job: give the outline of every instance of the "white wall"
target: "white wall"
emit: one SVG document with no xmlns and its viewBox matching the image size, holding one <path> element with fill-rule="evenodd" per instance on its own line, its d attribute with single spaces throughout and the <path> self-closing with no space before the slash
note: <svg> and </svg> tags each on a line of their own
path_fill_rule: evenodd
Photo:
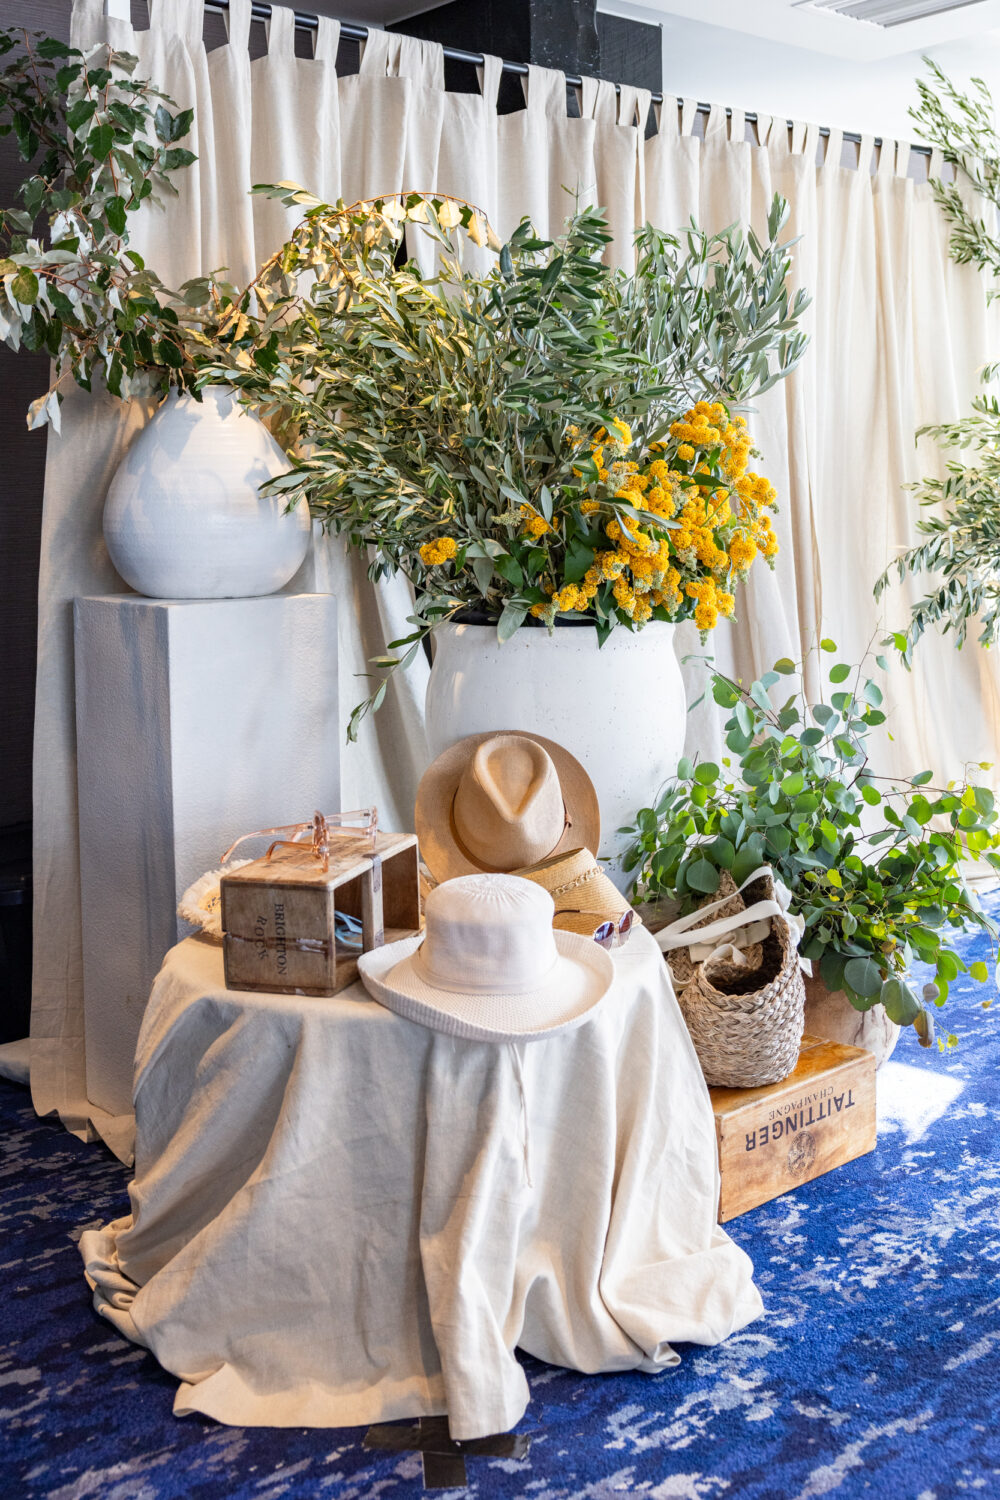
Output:
<svg viewBox="0 0 1000 1500">
<path fill-rule="evenodd" d="M 681 17 L 665 16 L 661 8 L 610 0 L 599 9 L 663 26 L 663 75 L 665 91 L 701 101 L 723 103 L 778 116 L 910 140 L 918 138 L 906 111 L 916 101 L 915 78 L 923 71 L 919 53 L 911 52 L 873 62 L 853 62 Z M 1000 101 L 1000 31 L 993 30 L 976 37 L 937 45 L 928 52 L 951 75 L 964 82 L 973 74 L 984 77 Z"/>
</svg>

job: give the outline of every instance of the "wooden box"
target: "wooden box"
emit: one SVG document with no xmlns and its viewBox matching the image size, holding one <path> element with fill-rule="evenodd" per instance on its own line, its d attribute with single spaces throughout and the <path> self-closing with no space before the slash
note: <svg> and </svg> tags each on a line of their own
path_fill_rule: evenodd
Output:
<svg viewBox="0 0 1000 1500">
<path fill-rule="evenodd" d="M 330 996 L 356 980 L 358 951 L 337 943 L 335 936 L 336 911 L 361 919 L 363 952 L 419 931 L 420 905 L 417 840 L 414 835 L 379 833 L 373 851 L 365 839 L 333 842 L 328 871 L 306 849 L 277 849 L 270 860 L 259 859 L 221 878 L 221 902 L 226 986 L 231 989 Z"/>
<path fill-rule="evenodd" d="M 876 1143 L 875 1060 L 870 1052 L 804 1035 L 797 1069 L 782 1082 L 753 1089 L 711 1087 L 720 1162 L 721 1184 L 719 1222 L 725 1222 L 874 1149 Z"/>
</svg>

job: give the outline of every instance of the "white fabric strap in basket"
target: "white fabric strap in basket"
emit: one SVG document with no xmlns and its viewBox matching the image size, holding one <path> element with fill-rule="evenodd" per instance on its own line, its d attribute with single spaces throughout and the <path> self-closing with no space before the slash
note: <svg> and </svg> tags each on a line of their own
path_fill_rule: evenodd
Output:
<svg viewBox="0 0 1000 1500">
<path fill-rule="evenodd" d="M 801 918 L 790 915 L 787 908 L 792 896 L 787 888 L 774 877 L 771 867 L 764 865 L 752 872 L 736 890 L 737 895 L 759 878 L 771 877 L 777 899 L 758 901 L 740 911 L 732 912 L 713 922 L 705 923 L 706 917 L 732 903 L 733 893 L 714 902 L 708 903 L 665 927 L 654 936 L 663 953 L 687 947 L 693 963 L 702 963 L 718 952 L 720 957 L 741 956 L 747 947 L 764 939 L 769 933 L 771 919 L 778 918 L 786 924 L 795 946 L 800 942 L 804 924 Z M 811 976 L 811 962 L 799 956 L 799 964 Z"/>
<path fill-rule="evenodd" d="M 673 959 L 672 973 L 679 992 L 678 1002 L 709 1087 L 752 1088 L 769 1085 L 787 1077 L 797 1065 L 803 1028 L 805 994 L 797 947 L 801 918 L 790 918 L 782 905 L 789 893 L 779 889 L 770 868 L 764 865 L 751 873 L 740 887 L 676 920 L 656 936 L 667 959 L 676 950 L 685 950 Z M 763 879 L 768 898 L 734 911 L 742 890 Z"/>
</svg>

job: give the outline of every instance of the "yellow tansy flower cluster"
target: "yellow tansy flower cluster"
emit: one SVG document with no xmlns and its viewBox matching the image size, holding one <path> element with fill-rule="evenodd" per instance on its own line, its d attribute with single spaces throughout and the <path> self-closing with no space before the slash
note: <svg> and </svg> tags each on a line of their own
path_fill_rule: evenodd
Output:
<svg viewBox="0 0 1000 1500">
<path fill-rule="evenodd" d="M 566 526 L 558 500 L 551 527 L 530 505 L 521 506 L 521 535 L 534 538 L 552 532 L 551 560 L 535 583 L 547 597 L 530 611 L 551 626 L 556 614 L 592 612 L 598 594 L 611 611 L 640 626 L 651 618 L 692 619 L 704 634 L 735 613 L 735 583 L 744 581 L 758 555 L 771 563 L 779 548 L 768 511 L 778 498 L 770 480 L 747 469 L 753 447 L 744 418 L 730 415 L 722 402 L 699 402 L 671 425 L 669 440 L 651 444 L 637 461 L 633 433 L 627 422 L 616 418 L 590 436 L 573 426 L 566 429 L 575 474 L 583 485 L 568 502 L 585 527 Z M 597 535 L 606 543 L 594 545 L 593 562 L 579 583 L 560 582 L 560 543 L 564 535 L 576 547 Z"/>
<path fill-rule="evenodd" d="M 671 425 L 671 436 L 680 444 L 677 457 L 689 462 L 694 458 L 696 449 L 708 450 L 721 449 L 723 467 L 727 478 L 734 482 L 744 474 L 752 446 L 747 432 L 745 419 L 740 416 L 730 419 L 723 403 L 708 403 L 703 401 L 698 403 L 678 421 Z"/>
<path fill-rule="evenodd" d="M 558 612 L 586 612 L 591 606 L 598 590 L 605 576 L 597 566 L 592 566 L 579 584 L 567 584 L 557 591 L 553 592 L 548 603 L 534 605 L 530 612 L 534 617 L 551 619 Z"/>
<path fill-rule="evenodd" d="M 756 557 L 758 550 L 756 541 L 744 532 L 739 532 L 731 540 L 729 554 L 734 569 L 740 576 L 745 576 Z"/>
<path fill-rule="evenodd" d="M 522 534 L 532 538 L 538 538 L 550 532 L 552 528 L 549 522 L 529 505 L 521 505 L 521 514 L 525 519 L 525 523 L 522 529 Z"/>
<path fill-rule="evenodd" d="M 437 566 L 454 559 L 458 551 L 458 545 L 452 537 L 443 536 L 423 544 L 419 548 L 420 559 L 428 566 Z"/>
</svg>

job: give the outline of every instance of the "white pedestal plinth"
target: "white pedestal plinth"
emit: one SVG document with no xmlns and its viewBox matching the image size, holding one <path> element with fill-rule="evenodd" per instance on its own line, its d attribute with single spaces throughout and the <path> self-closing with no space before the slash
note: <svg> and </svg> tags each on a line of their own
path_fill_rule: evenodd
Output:
<svg viewBox="0 0 1000 1500">
<path fill-rule="evenodd" d="M 76 690 L 86 1057 L 90 1101 L 113 1114 L 130 1113 L 135 1044 L 152 981 L 168 948 L 190 929 L 175 916 L 178 897 L 244 831 L 307 819 L 317 808 L 335 812 L 340 806 L 336 600 L 324 594 L 275 595 L 261 598 L 205 601 L 161 601 L 127 595 L 75 601 Z"/>
</svg>

